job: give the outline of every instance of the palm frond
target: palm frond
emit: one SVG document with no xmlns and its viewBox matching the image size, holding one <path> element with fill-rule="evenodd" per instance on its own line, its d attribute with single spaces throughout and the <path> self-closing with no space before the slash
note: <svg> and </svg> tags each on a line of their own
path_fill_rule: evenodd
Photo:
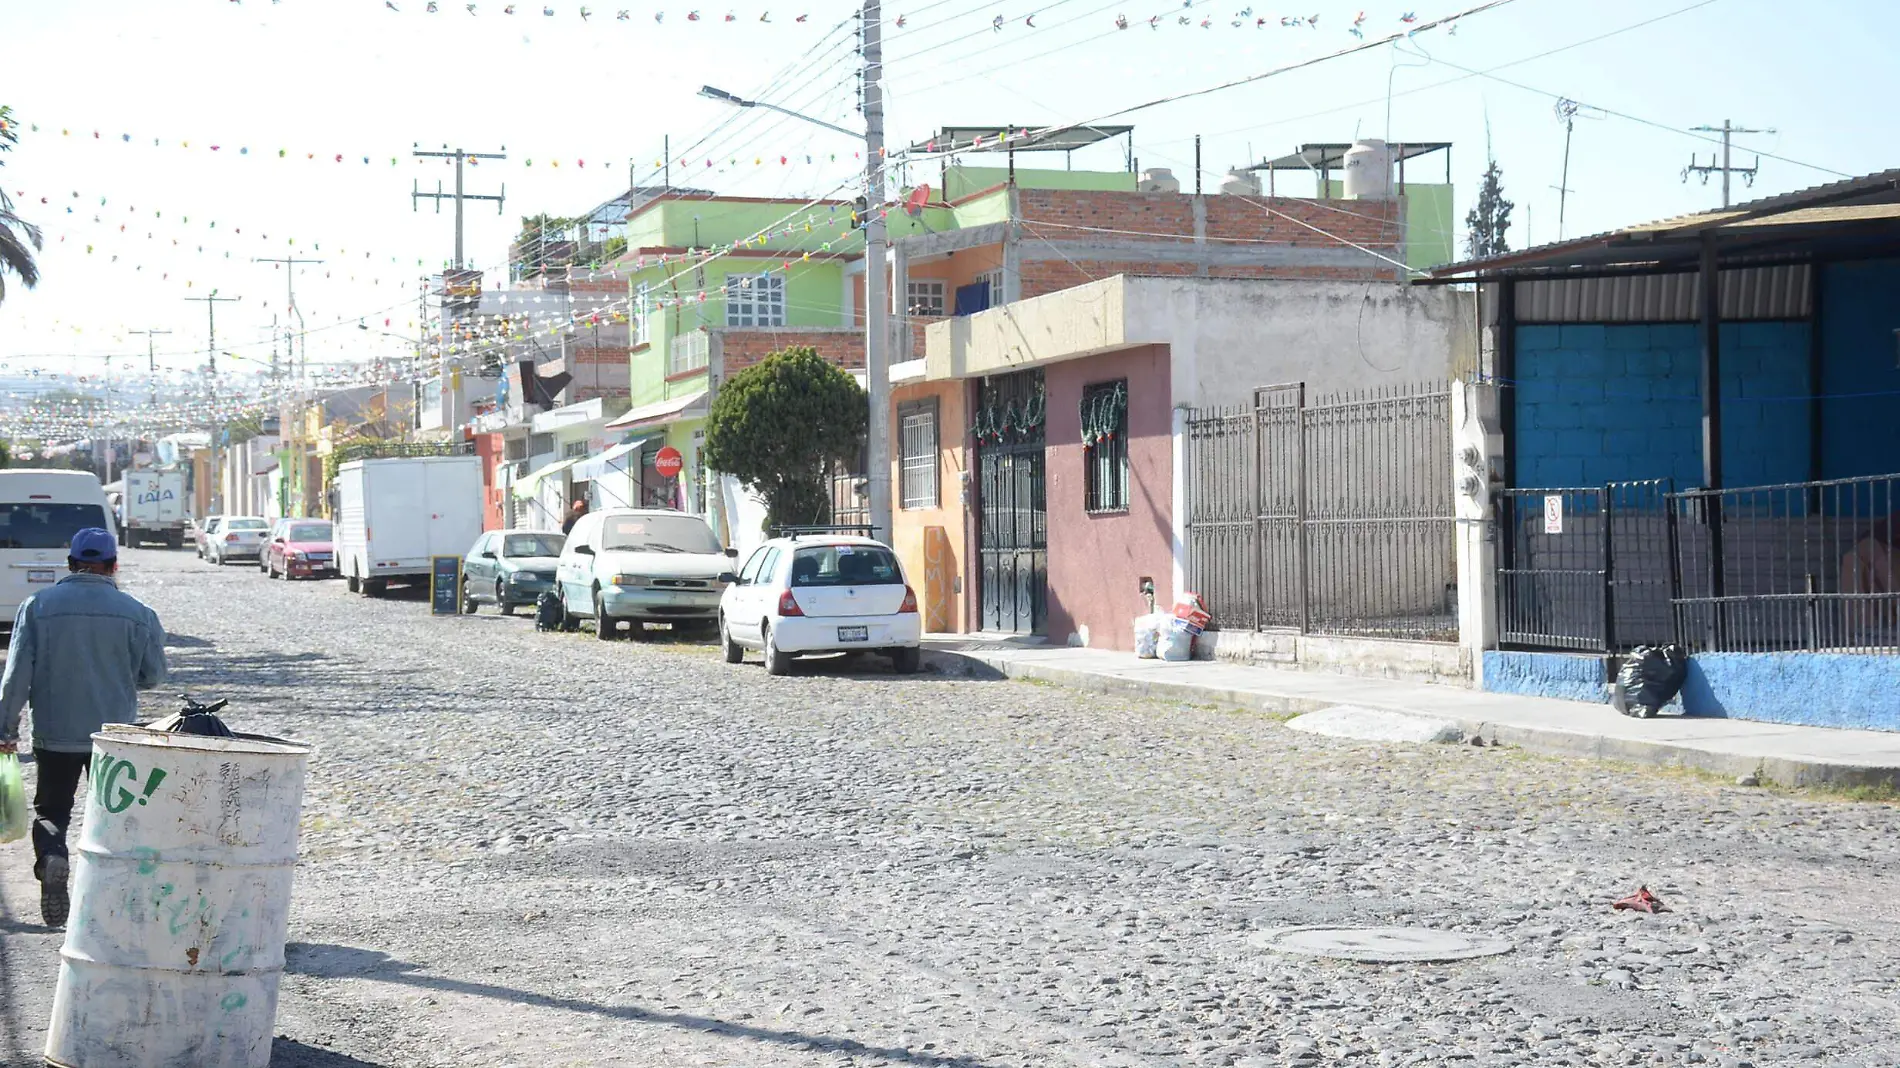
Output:
<svg viewBox="0 0 1900 1068">
<path fill-rule="evenodd" d="M 9 211 L 0 211 L 0 301 L 6 297 L 6 274 L 12 273 L 29 289 L 35 287 L 41 278 L 34 253 L 43 247 L 41 230 Z"/>
</svg>

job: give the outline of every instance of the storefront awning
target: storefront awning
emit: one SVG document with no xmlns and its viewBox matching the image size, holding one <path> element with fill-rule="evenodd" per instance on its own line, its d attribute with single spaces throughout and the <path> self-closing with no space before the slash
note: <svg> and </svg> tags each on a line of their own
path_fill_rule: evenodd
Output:
<svg viewBox="0 0 1900 1068">
<path fill-rule="evenodd" d="M 607 429 L 641 428 L 662 425 L 685 418 L 697 418 L 705 416 L 707 391 L 701 390 L 688 395 L 634 408 L 606 424 Z"/>
<path fill-rule="evenodd" d="M 650 435 L 617 445 L 597 455 L 581 461 L 573 469 L 572 476 L 576 481 L 597 479 L 608 474 L 618 461 L 640 449 L 657 435 Z M 617 465 L 623 469 L 627 464 L 621 463 Z"/>
<path fill-rule="evenodd" d="M 537 495 L 541 482 L 548 476 L 556 474 L 579 463 L 581 458 L 569 458 L 546 465 L 528 474 L 514 483 L 513 492 L 516 497 L 522 499 L 532 499 Z"/>
</svg>

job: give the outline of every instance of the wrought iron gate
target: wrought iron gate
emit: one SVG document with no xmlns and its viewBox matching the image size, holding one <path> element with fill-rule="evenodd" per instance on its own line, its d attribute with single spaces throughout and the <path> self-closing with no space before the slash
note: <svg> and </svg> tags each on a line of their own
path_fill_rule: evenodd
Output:
<svg viewBox="0 0 1900 1068">
<path fill-rule="evenodd" d="M 1189 588 L 1203 594 L 1218 628 L 1288 627 L 1311 632 L 1449 641 L 1457 639 L 1453 494 L 1449 385 L 1437 383 L 1310 398 L 1301 384 L 1259 388 L 1251 405 L 1191 411 L 1187 423 L 1187 564 Z"/>
<path fill-rule="evenodd" d="M 979 596 L 981 630 L 1035 634 L 1044 628 L 1046 612 L 1047 534 L 1043 413 L 1046 407 L 1042 371 L 1028 371 L 982 379 L 977 392 L 977 419 L 972 431 L 978 452 Z"/>
<path fill-rule="evenodd" d="M 1672 640 L 1671 597 L 1678 580 L 1669 554 L 1674 518 L 1667 505 L 1668 480 L 1611 483 L 1597 488 L 1503 489 L 1496 502 L 1496 521 L 1500 535 L 1497 584 L 1499 640 L 1509 645 L 1608 653 Z"/>
</svg>

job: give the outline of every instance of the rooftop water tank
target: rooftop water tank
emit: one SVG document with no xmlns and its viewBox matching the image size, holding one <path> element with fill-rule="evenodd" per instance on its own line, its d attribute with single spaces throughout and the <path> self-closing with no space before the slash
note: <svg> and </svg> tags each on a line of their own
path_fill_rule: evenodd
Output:
<svg viewBox="0 0 1900 1068">
<path fill-rule="evenodd" d="M 1356 142 L 1344 155 L 1344 194 L 1346 199 L 1359 200 L 1363 199 L 1376 200 L 1390 199 L 1392 195 L 1392 154 L 1388 145 L 1380 139 L 1367 139 Z"/>
<path fill-rule="evenodd" d="M 1230 170 L 1219 185 L 1219 193 L 1231 195 L 1256 196 L 1261 193 L 1260 181 L 1256 173 L 1236 168 Z"/>
<path fill-rule="evenodd" d="M 1152 168 L 1142 172 L 1138 181 L 1138 191 L 1148 193 L 1179 193 L 1181 188 L 1179 180 L 1174 177 L 1169 168 Z"/>
</svg>

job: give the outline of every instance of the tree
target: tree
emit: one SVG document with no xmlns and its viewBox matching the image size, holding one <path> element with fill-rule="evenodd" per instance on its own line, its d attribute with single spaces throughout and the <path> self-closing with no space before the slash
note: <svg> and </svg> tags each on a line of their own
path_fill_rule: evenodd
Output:
<svg viewBox="0 0 1900 1068">
<path fill-rule="evenodd" d="M 1468 237 L 1467 244 L 1468 254 L 1473 258 L 1481 258 L 1499 254 L 1509 250 L 1508 233 L 1514 203 L 1503 196 L 1500 167 L 1492 158 L 1482 179 L 1477 202 L 1467 215 Z"/>
<path fill-rule="evenodd" d="M 12 202 L 4 190 L 0 190 L 0 301 L 4 301 L 6 294 L 6 277 L 9 273 L 18 277 L 21 283 L 31 290 L 37 283 L 40 276 L 34 253 L 43 247 L 40 229 L 15 214 Z M 10 152 L 18 139 L 18 123 L 8 106 L 0 105 L 0 154 Z M 4 159 L 0 159 L 0 166 L 4 166 Z"/>
<path fill-rule="evenodd" d="M 704 462 L 753 486 L 766 500 L 768 525 L 823 523 L 829 518 L 828 466 L 855 459 L 867 428 L 867 395 L 852 376 L 808 347 L 794 347 L 772 355 L 726 380 L 709 410 Z"/>
</svg>

